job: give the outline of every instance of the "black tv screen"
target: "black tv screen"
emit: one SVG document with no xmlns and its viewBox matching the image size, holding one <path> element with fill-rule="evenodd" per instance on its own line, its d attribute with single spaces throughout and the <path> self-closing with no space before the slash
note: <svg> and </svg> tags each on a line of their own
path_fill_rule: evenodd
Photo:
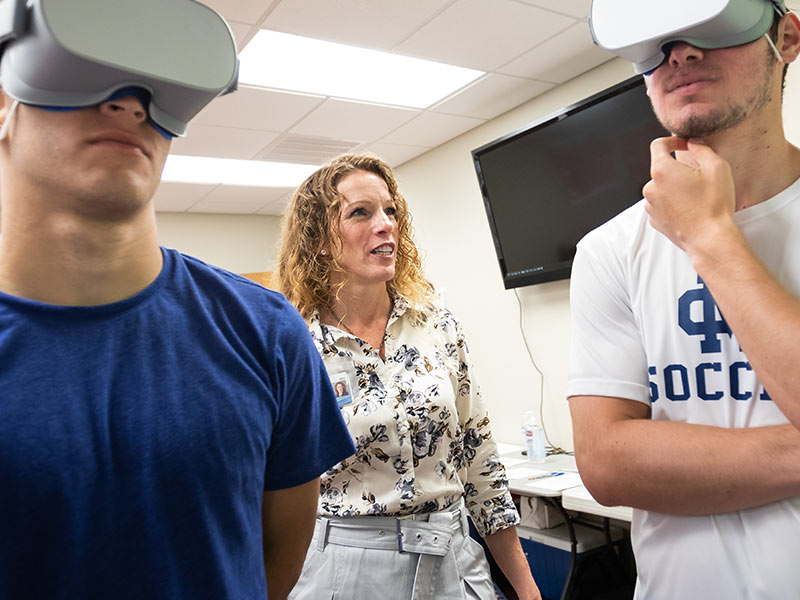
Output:
<svg viewBox="0 0 800 600">
<path fill-rule="evenodd" d="M 512 133 L 472 151 L 473 158 L 499 262 L 505 289 L 568 278 L 577 243 L 584 235 L 641 199 L 641 189 L 649 179 L 650 156 L 649 145 L 653 139 L 667 135 L 653 114 L 641 76 L 636 76 Z"/>
</svg>

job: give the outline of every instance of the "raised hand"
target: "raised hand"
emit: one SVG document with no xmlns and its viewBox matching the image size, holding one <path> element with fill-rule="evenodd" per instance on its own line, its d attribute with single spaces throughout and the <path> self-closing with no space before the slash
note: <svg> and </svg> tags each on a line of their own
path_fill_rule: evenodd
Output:
<svg viewBox="0 0 800 600">
<path fill-rule="evenodd" d="M 702 143 L 677 137 L 666 137 L 654 140 L 651 144 L 651 180 L 643 187 L 643 194 L 647 202 L 646 207 L 652 226 L 665 235 L 678 246 L 691 255 L 705 245 L 714 243 L 720 235 L 740 235 L 733 219 L 735 204 L 735 191 L 730 165 L 708 146 Z"/>
</svg>

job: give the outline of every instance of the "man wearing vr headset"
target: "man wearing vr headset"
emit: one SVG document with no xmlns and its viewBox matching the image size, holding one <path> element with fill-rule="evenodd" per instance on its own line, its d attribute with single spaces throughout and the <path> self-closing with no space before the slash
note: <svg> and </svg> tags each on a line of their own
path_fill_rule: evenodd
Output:
<svg viewBox="0 0 800 600">
<path fill-rule="evenodd" d="M 0 4 L 0 39 L 5 42 L 0 63 L 0 219 L 0 599 L 225 599 L 285 598 L 297 579 L 314 526 L 320 474 L 355 452 L 324 369 L 301 317 L 282 297 L 249 281 L 158 245 L 152 201 L 173 135 L 182 134 L 187 122 L 218 94 L 235 89 L 237 64 L 233 36 L 221 17 L 195 0 L 3 0 Z"/>
<path fill-rule="evenodd" d="M 785 139 L 782 123 L 782 80 L 786 66 L 800 54 L 800 24 L 780 0 L 675 0 L 668 2 L 593 0 L 591 25 L 597 43 L 631 60 L 644 78 L 654 111 L 673 136 L 653 141 L 651 179 L 644 187 L 643 200 L 582 239 L 574 262 L 571 289 L 573 336 L 568 387 L 577 461 L 585 484 L 602 504 L 634 506 L 632 537 L 638 572 L 637 599 L 683 598 L 788 600 L 800 597 L 800 378 L 800 235 L 800 150 Z"/>
</svg>

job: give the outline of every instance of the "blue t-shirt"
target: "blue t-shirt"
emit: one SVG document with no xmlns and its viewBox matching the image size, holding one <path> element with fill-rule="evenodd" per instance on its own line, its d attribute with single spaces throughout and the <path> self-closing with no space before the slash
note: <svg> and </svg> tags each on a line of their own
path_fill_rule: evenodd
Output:
<svg viewBox="0 0 800 600">
<path fill-rule="evenodd" d="M 164 266 L 155 282 L 131 298 L 98 307 L 55 306 L 0 294 L 0 599 L 262 599 L 266 597 L 260 513 L 262 492 L 295 486 L 309 481 L 354 452 L 324 368 L 301 317 L 282 296 L 252 282 L 172 250 L 163 250 Z"/>
</svg>

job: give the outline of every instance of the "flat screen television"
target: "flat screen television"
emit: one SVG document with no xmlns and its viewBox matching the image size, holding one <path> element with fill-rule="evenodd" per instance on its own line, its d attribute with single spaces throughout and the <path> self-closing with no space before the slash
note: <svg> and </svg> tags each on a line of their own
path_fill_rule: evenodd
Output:
<svg viewBox="0 0 800 600">
<path fill-rule="evenodd" d="M 640 76 L 636 76 L 474 150 L 472 154 L 504 283 L 506 289 L 568 278 L 577 243 L 584 235 L 641 199 L 641 189 L 649 179 L 650 156 L 649 145 L 652 140 L 667 134 L 654 116 Z"/>
</svg>

